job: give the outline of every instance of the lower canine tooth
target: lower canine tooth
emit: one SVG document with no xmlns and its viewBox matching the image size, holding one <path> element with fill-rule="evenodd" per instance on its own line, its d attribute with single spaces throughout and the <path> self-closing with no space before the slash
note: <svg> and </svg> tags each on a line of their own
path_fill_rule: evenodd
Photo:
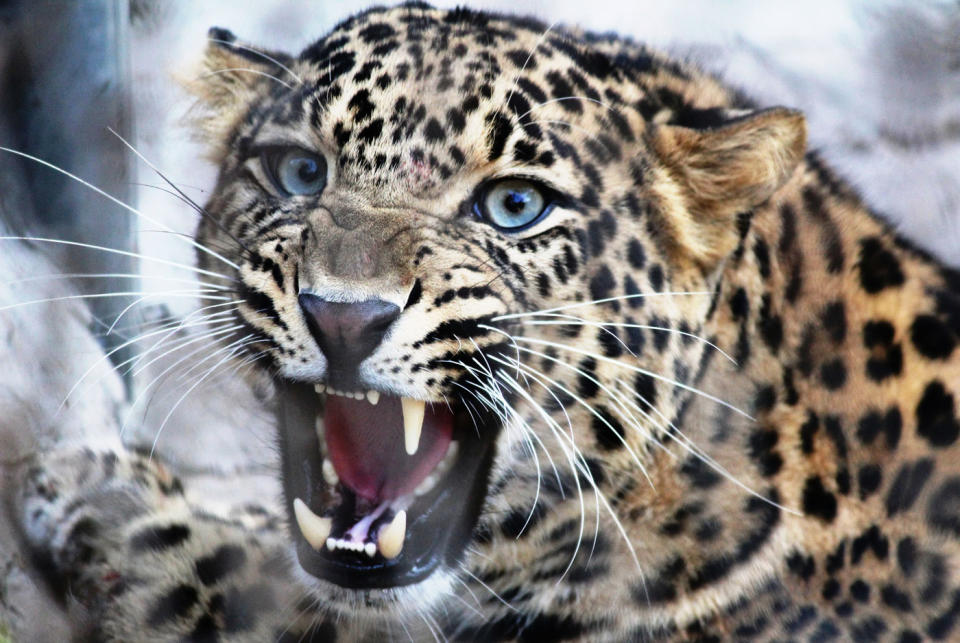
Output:
<svg viewBox="0 0 960 643">
<path fill-rule="evenodd" d="M 396 514 L 396 515 L 389 525 L 385 527 L 379 532 L 377 545 L 381 555 L 388 559 L 392 559 L 399 555 L 403 547 L 406 527 L 406 512 L 402 510 Z"/>
<path fill-rule="evenodd" d="M 405 449 L 407 454 L 413 456 L 417 451 L 421 434 L 425 411 L 425 402 L 421 400 L 415 400 L 410 398 L 402 397 L 401 401 L 404 429 Z"/>
<path fill-rule="evenodd" d="M 330 533 L 333 521 L 329 518 L 323 518 L 312 512 L 302 500 L 296 498 L 293 503 L 295 517 L 301 532 L 309 544 L 316 550 L 321 549 L 326 541 Z"/>
<path fill-rule="evenodd" d="M 422 495 L 428 492 L 436 485 L 437 479 L 433 474 L 429 474 L 418 486 L 415 490 L 414 494 L 418 496 Z"/>
</svg>

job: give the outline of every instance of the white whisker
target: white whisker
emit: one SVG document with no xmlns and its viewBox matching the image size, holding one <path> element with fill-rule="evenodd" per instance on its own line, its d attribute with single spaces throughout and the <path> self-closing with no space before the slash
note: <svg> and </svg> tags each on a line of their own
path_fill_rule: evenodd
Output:
<svg viewBox="0 0 960 643">
<path fill-rule="evenodd" d="M 62 174 L 76 181 L 137 216 L 165 230 L 173 230 L 163 223 L 152 218 L 89 182 L 84 180 L 70 172 L 32 155 L 9 148 L 0 146 L 0 150 L 31 160 Z M 222 261 L 229 266 L 239 271 L 240 269 L 238 265 L 207 248 L 192 239 L 187 239 L 187 243 L 200 250 Z"/>
<path fill-rule="evenodd" d="M 635 328 L 675 334 L 692 338 L 703 343 L 709 347 L 716 350 L 733 364 L 737 364 L 736 360 L 715 344 L 705 338 L 694 333 L 668 327 L 640 324 L 609 322 L 597 322 L 570 315 L 563 315 L 552 313 L 539 313 L 545 316 L 559 317 L 571 320 L 572 321 L 556 321 L 524 320 L 520 322 L 529 325 L 556 325 L 565 326 L 576 325 L 600 328 Z M 619 338 L 614 333 L 614 337 Z"/>
<path fill-rule="evenodd" d="M 581 307 L 637 298 L 668 296 L 697 296 L 712 295 L 712 291 L 667 291 L 669 292 L 646 293 L 642 293 L 612 297 L 584 302 L 580 302 L 537 311 L 507 314 L 494 317 L 491 321 L 493 322 L 552 313 Z"/>
<path fill-rule="evenodd" d="M 468 569 L 466 566 L 461 563 L 460 566 L 461 571 L 468 575 L 473 580 L 493 595 L 501 603 L 512 611 L 519 612 L 516 608 L 503 598 L 496 592 Z"/>
<path fill-rule="evenodd" d="M 40 275 L 3 282 L 4 287 L 39 281 L 75 279 L 123 278 L 139 280 L 144 279 L 144 275 L 137 273 L 57 273 L 59 274 Z M 226 286 L 198 281 L 191 279 L 157 276 L 151 276 L 150 280 L 166 281 L 178 283 L 185 283 L 218 290 L 229 290 Z"/>
<path fill-rule="evenodd" d="M 238 281 L 233 278 L 219 273 L 172 261 L 128 251 L 75 241 L 38 237 L 14 236 L 0 236 L 0 241 L 20 241 L 39 242 L 80 247 L 126 256 L 178 268 L 192 272 L 230 281 Z"/>
<path fill-rule="evenodd" d="M 250 334 L 220 349 L 212 355 L 207 357 L 202 361 L 206 361 L 225 351 L 229 350 L 226 356 L 219 361 L 212 367 L 201 377 L 191 385 L 169 410 L 160 425 L 158 429 L 150 451 L 150 459 L 152 459 L 162 432 L 170 418 L 179 406 L 193 390 L 209 377 L 219 366 L 230 359 L 240 350 L 249 343 L 254 343 L 249 339 L 254 336 Z"/>
<path fill-rule="evenodd" d="M 144 291 L 101 293 L 70 295 L 32 300 L 0 306 L 0 311 L 10 310 L 23 306 L 61 301 L 139 296 L 144 295 Z M 201 294 L 208 292 L 217 292 L 210 290 L 197 290 L 195 291 L 176 291 L 152 293 L 148 293 L 148 296 L 176 297 L 223 301 L 230 299 L 227 297 Z"/>
<path fill-rule="evenodd" d="M 528 337 L 516 336 L 517 341 L 548 346 L 562 350 L 576 353 L 618 366 L 639 373 L 643 374 L 676 387 L 690 392 L 730 409 L 739 414 L 755 422 L 754 417 L 730 403 L 699 389 L 648 370 L 597 354 L 560 343 Z"/>
</svg>

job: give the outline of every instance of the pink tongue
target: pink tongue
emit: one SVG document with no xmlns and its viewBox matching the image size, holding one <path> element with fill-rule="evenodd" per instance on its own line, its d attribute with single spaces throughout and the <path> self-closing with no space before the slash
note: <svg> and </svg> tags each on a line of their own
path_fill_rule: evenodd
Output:
<svg viewBox="0 0 960 643">
<path fill-rule="evenodd" d="M 427 404 L 418 451 L 411 457 L 404 449 L 403 419 L 400 398 L 383 395 L 377 405 L 336 395 L 327 395 L 324 417 L 327 451 L 341 482 L 359 496 L 375 502 L 380 502 L 410 493 L 423 481 L 445 455 L 452 437 L 453 415 L 445 405 Z"/>
</svg>

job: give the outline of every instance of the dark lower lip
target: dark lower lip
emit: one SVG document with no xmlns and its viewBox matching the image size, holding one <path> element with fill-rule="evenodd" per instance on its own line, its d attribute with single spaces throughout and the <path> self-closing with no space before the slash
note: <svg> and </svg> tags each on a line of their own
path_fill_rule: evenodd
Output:
<svg viewBox="0 0 960 643">
<path fill-rule="evenodd" d="M 408 511 L 407 533 L 403 550 L 396 558 L 387 561 L 379 557 L 368 562 L 360 556 L 315 550 L 305 541 L 293 517 L 292 502 L 298 497 L 307 501 L 322 482 L 320 448 L 314 425 L 321 404 L 311 385 L 283 381 L 278 387 L 278 427 L 282 458 L 283 488 L 290 525 L 290 533 L 295 543 L 299 562 L 305 571 L 316 577 L 346 588 L 357 589 L 388 588 L 412 584 L 424 580 L 442 563 L 453 564 L 461 557 L 469 541 L 486 492 L 495 439 L 500 427 L 491 419 L 477 431 L 469 420 L 469 428 L 460 425 L 454 436 L 460 442 L 457 460 L 433 492 L 417 499 Z"/>
</svg>

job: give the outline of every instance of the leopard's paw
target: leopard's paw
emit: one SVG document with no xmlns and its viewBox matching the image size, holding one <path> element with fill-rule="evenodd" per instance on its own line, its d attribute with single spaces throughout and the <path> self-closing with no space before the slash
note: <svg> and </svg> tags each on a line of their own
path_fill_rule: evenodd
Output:
<svg viewBox="0 0 960 643">
<path fill-rule="evenodd" d="M 44 456 L 28 471 L 20 491 L 20 527 L 27 543 L 47 573 L 61 577 L 70 585 L 82 580 L 90 573 L 103 573 L 108 556 L 120 543 L 124 526 L 147 512 L 161 506 L 184 502 L 180 485 L 161 465 L 143 456 L 82 448 L 51 452 Z"/>
</svg>

